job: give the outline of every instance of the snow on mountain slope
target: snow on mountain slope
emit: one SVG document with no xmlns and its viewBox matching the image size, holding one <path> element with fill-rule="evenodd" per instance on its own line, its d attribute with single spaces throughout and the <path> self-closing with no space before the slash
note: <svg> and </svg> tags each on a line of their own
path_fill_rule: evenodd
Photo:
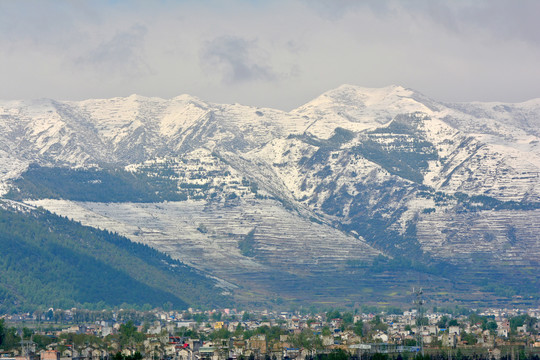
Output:
<svg viewBox="0 0 540 360">
<path fill-rule="evenodd" d="M 210 110 L 208 105 L 202 101 L 188 95 L 184 95 L 173 98 L 172 100 L 167 106 L 163 113 L 159 131 L 161 136 L 170 138 L 175 136 L 180 133 L 206 114 Z"/>
<path fill-rule="evenodd" d="M 540 252 L 540 225 L 538 221 L 540 214 L 540 210 L 522 211 L 503 210 L 499 211 L 488 210 L 471 213 L 456 214 L 449 212 L 437 212 L 422 215 L 418 225 L 419 238 L 425 249 L 439 258 L 444 258 L 456 263 L 463 261 L 474 264 L 481 257 L 486 264 L 493 263 L 529 266 L 539 266 Z"/>
<path fill-rule="evenodd" d="M 158 248 L 231 283 L 276 277 L 273 269 L 281 263 L 293 277 L 323 266 L 339 271 L 355 261 L 367 262 L 380 253 L 394 257 L 407 256 L 420 258 L 421 254 L 452 263 L 472 261 L 477 254 L 492 252 L 487 262 L 492 266 L 529 266 L 538 252 L 538 239 L 527 228 L 540 221 L 537 208 L 540 203 L 540 99 L 518 104 L 487 103 L 445 104 L 399 86 L 374 89 L 343 85 L 290 112 L 232 104 L 211 104 L 186 94 L 172 99 L 147 98 L 135 95 L 123 98 L 63 102 L 50 100 L 0 102 L 0 193 L 5 193 L 31 162 L 51 166 L 121 168 L 150 179 L 172 181 L 187 202 L 174 204 L 110 204 L 58 202 L 40 199 L 40 205 L 93 226 L 102 226 Z M 486 231 L 491 226 L 503 229 L 484 238 L 469 237 Z M 507 257 L 521 257 L 523 261 L 500 262 Z M 519 221 L 524 216 L 532 222 Z"/>
<path fill-rule="evenodd" d="M 508 103 L 495 102 L 487 103 L 474 102 L 470 103 L 461 103 L 447 104 L 447 106 L 477 119 L 475 122 L 458 121 L 461 119 L 456 119 L 456 127 L 463 131 L 470 133 L 481 133 L 486 131 L 498 134 L 506 130 L 512 135 L 516 134 L 515 130 L 519 129 L 530 135 L 540 136 L 540 119 L 539 115 L 540 109 L 540 99 L 535 99 L 524 102 L 512 104 Z"/>
<path fill-rule="evenodd" d="M 424 104 L 416 100 L 416 93 L 412 90 L 397 86 L 392 86 L 381 88 L 365 88 L 349 85 L 343 85 L 338 88 L 327 92 L 310 102 L 292 111 L 292 113 L 309 118 L 310 124 L 305 130 L 321 138 L 328 138 L 336 127 L 340 127 L 354 131 L 358 131 L 379 126 L 392 120 L 397 114 L 419 112 L 431 114 L 432 110 Z"/>
<path fill-rule="evenodd" d="M 278 202 L 270 200 L 262 201 L 247 200 L 235 206 L 214 204 L 210 205 L 204 201 L 169 202 L 162 204 L 132 204 L 77 203 L 61 200 L 40 200 L 29 203 L 68 217 L 85 225 L 103 228 L 116 232 L 138 242 L 150 245 L 189 265 L 204 271 L 231 284 L 245 285 L 254 281 L 254 272 L 258 274 L 256 278 L 275 273 L 276 269 L 283 273 L 300 274 L 322 267 L 328 271 L 343 267 L 347 260 L 367 261 L 380 253 L 361 240 L 332 228 L 292 214 L 283 208 Z M 255 256 L 243 254 L 238 244 L 250 235 L 256 244 Z"/>
<path fill-rule="evenodd" d="M 396 86 L 379 89 L 370 89 L 344 85 L 289 113 L 268 109 L 259 109 L 238 105 L 222 105 L 210 104 L 186 95 L 169 100 L 136 96 L 77 102 L 62 102 L 47 100 L 2 103 L 0 110 L 3 145 L 17 152 L 17 157 L 81 166 L 105 162 L 117 162 L 126 164 L 143 161 L 151 157 L 172 155 L 200 145 L 210 148 L 226 145 L 230 148 L 241 148 L 243 152 L 262 146 L 275 139 L 283 139 L 292 134 L 310 133 L 321 139 L 328 139 L 337 127 L 359 132 L 387 124 L 398 115 L 417 112 L 427 115 L 432 121 L 425 123 L 424 133 L 438 148 L 444 158 L 444 146 L 460 131 L 462 136 L 472 136 L 483 143 L 502 146 L 524 152 L 537 154 L 539 143 L 535 127 L 539 104 L 535 101 L 511 105 L 477 104 L 445 105 L 436 103 L 411 90 Z M 512 109 L 501 114 L 494 109 Z M 538 166 L 536 158 L 529 161 Z"/>
</svg>

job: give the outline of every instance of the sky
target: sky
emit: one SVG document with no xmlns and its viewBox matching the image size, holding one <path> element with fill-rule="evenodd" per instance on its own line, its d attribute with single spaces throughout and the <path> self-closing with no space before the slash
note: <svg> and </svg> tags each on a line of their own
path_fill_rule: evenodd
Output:
<svg viewBox="0 0 540 360">
<path fill-rule="evenodd" d="M 61 100 L 79 100 L 91 98 L 105 98 L 135 94 L 165 98 L 188 94 L 216 103 L 234 103 L 290 110 L 344 83 L 366 87 L 381 87 L 395 84 L 414 89 L 433 99 L 443 101 L 491 101 L 518 102 L 540 97 L 540 0 L 447 0 L 357 0 L 230 0 L 154 0 L 64 0 L 0 0 L 0 100 L 50 98 Z"/>
</svg>

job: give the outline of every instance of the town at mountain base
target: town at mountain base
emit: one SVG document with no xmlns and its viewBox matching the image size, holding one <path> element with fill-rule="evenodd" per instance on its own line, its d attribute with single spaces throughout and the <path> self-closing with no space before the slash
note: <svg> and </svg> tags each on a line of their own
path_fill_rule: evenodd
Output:
<svg viewBox="0 0 540 360">
<path fill-rule="evenodd" d="M 472 311 L 460 308 L 434 310 L 429 312 L 405 311 L 374 313 L 365 308 L 346 311 L 334 309 L 318 312 L 298 311 L 270 311 L 266 310 L 248 311 L 228 308 L 224 309 L 175 311 L 159 309 L 148 311 L 121 310 L 95 311 L 76 309 L 64 310 L 51 308 L 46 311 L 0 316 L 0 343 L 3 359 L 10 360 L 106 359 L 123 360 L 161 359 L 189 360 L 194 359 L 223 360 L 227 359 L 250 360 L 304 359 L 313 360 L 390 360 L 452 360 L 502 360 L 538 360 L 540 356 L 538 309 L 521 310 L 515 309 L 494 309 Z M 22 326 L 20 337 L 16 330 Z"/>
</svg>

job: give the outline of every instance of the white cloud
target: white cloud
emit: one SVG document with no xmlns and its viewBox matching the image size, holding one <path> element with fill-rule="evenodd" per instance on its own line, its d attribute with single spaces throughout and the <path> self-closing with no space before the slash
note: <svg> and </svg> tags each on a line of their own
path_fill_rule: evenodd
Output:
<svg viewBox="0 0 540 360">
<path fill-rule="evenodd" d="M 413 88 L 437 99 L 450 101 L 485 100 L 517 101 L 540 96 L 540 26 L 534 17 L 540 10 L 540 3 L 531 0 L 515 1 L 496 0 L 464 1 L 419 0 L 404 1 L 388 0 L 352 1 L 348 0 L 202 1 L 68 1 L 17 0 L 0 2 L 0 75 L 5 86 L 0 87 L 0 98 L 54 97 L 59 99 L 122 96 L 134 93 L 151 96 L 172 97 L 182 93 L 189 93 L 214 102 L 235 102 L 288 109 L 299 105 L 324 91 L 344 83 L 373 87 L 398 84 Z"/>
<path fill-rule="evenodd" d="M 152 72 L 145 59 L 144 43 L 147 32 L 147 27 L 140 25 L 135 25 L 126 31 L 118 32 L 109 39 L 102 42 L 95 47 L 87 50 L 84 54 L 77 56 L 74 60 L 75 65 L 90 68 L 90 70 L 102 76 L 143 76 Z"/>
</svg>

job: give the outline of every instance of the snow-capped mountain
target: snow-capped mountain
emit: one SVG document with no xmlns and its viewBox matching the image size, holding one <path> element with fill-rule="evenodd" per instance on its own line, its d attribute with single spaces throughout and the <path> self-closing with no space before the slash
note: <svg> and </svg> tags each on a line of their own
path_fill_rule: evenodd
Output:
<svg viewBox="0 0 540 360">
<path fill-rule="evenodd" d="M 540 245 L 540 99 L 517 104 L 483 103 L 444 104 L 401 86 L 373 89 L 343 85 L 290 112 L 249 106 L 213 104 L 184 94 L 169 100 L 136 96 L 75 102 L 47 100 L 0 102 L 0 191 L 6 196 L 37 205 L 89 225 L 109 229 L 150 245 L 222 280 L 226 288 L 258 289 L 261 294 L 277 294 L 290 284 L 290 292 L 301 287 L 307 293 L 314 278 L 321 281 L 315 292 L 332 283 L 343 294 L 358 286 L 374 287 L 371 278 L 390 273 L 400 258 L 410 271 L 426 272 L 438 279 L 437 288 L 445 281 L 469 276 L 475 286 L 488 293 L 519 294 L 523 282 L 539 289 L 538 276 Z M 153 182 L 152 192 L 160 201 L 124 200 L 83 199 L 53 187 L 67 180 L 48 166 L 91 171 L 85 186 L 106 186 L 106 179 L 96 177 L 98 170 L 119 177 L 118 171 Z M 387 266 L 376 274 L 367 270 L 376 258 Z M 495 287 L 481 283 L 487 273 L 498 279 Z M 384 281 L 397 288 L 402 282 L 391 276 Z M 174 196 L 163 193 L 163 184 L 172 184 Z M 421 269 L 417 263 L 446 270 Z"/>
</svg>

